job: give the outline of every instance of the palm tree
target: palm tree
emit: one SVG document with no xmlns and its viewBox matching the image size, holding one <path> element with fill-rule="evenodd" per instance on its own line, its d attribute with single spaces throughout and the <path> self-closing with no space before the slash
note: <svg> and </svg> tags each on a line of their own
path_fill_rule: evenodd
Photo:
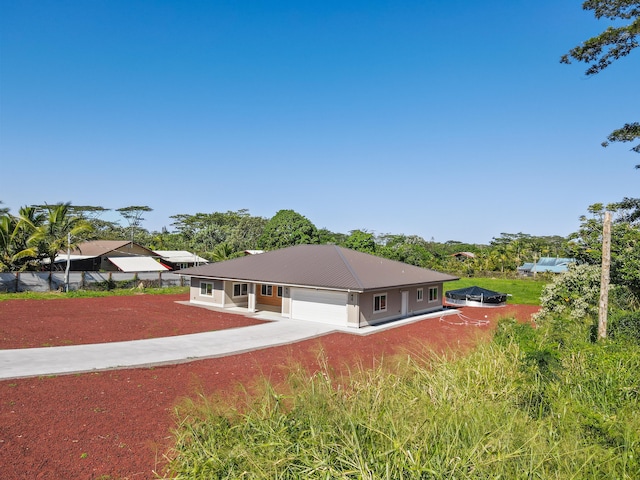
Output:
<svg viewBox="0 0 640 480">
<path fill-rule="evenodd" d="M 77 243 L 82 240 L 84 235 L 92 231 L 91 224 L 81 217 L 71 215 L 70 202 L 51 205 L 46 205 L 45 221 L 35 227 L 31 236 L 28 241 L 29 245 L 37 249 L 38 259 L 49 259 L 49 269 L 53 270 L 54 263 L 55 259 L 59 252 L 77 246 Z"/>
<path fill-rule="evenodd" d="M 37 249 L 28 245 L 28 241 L 31 236 L 44 219 L 44 215 L 38 212 L 35 207 L 22 207 L 19 212 L 19 216 L 15 217 L 7 213 L 0 217 L 0 267 L 2 270 L 15 271 L 21 271 L 31 267 L 35 267 L 38 254 Z"/>
<path fill-rule="evenodd" d="M 0 216 L 0 271 L 13 271 L 18 270 L 19 259 L 15 256 L 19 249 L 16 242 L 16 239 L 18 231 L 16 218 L 8 214 Z"/>
<path fill-rule="evenodd" d="M 234 253 L 232 249 L 227 243 L 224 242 L 217 245 L 214 248 L 211 254 L 212 261 L 218 262 L 226 260 L 230 258 L 233 253 Z"/>
</svg>

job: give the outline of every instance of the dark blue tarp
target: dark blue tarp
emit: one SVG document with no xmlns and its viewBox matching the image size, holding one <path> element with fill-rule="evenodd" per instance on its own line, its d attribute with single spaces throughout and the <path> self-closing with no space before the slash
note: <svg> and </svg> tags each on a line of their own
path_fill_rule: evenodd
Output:
<svg viewBox="0 0 640 480">
<path fill-rule="evenodd" d="M 456 290 L 450 290 L 445 293 L 445 297 L 457 300 L 465 300 L 484 303 L 490 303 L 494 304 L 505 303 L 507 299 L 507 294 L 497 292 L 475 286 L 465 288 Z"/>
</svg>

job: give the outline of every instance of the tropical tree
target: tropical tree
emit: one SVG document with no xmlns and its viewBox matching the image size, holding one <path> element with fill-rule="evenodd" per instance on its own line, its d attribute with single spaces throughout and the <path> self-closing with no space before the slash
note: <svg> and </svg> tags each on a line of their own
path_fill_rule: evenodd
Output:
<svg viewBox="0 0 640 480">
<path fill-rule="evenodd" d="M 2 223 L 0 227 L 2 239 L 1 242 L 3 269 L 11 271 L 20 271 L 37 267 L 38 249 L 30 245 L 29 240 L 32 235 L 43 223 L 45 219 L 45 215 L 39 207 L 31 206 L 26 206 L 19 209 L 19 217 L 14 217 L 8 214 L 2 218 Z"/>
<path fill-rule="evenodd" d="M 343 245 L 347 248 L 363 252 L 373 254 L 376 252 L 376 243 L 374 235 L 372 233 L 362 230 L 351 230 Z"/>
<path fill-rule="evenodd" d="M 250 249 L 256 249 L 260 238 L 268 221 L 264 217 L 245 215 L 240 218 L 235 226 L 231 230 L 228 235 L 226 241 L 234 252 L 239 252 Z"/>
<path fill-rule="evenodd" d="M 332 232 L 326 228 L 318 229 L 318 237 L 319 241 L 318 243 L 322 244 L 326 244 L 343 245 L 348 235 L 342 233 Z"/>
<path fill-rule="evenodd" d="M 258 247 L 268 249 L 277 249 L 300 244 L 316 244 L 320 241 L 317 229 L 312 222 L 302 215 L 292 210 L 280 210 L 266 223 L 263 233 L 259 239 Z"/>
<path fill-rule="evenodd" d="M 584 63 L 591 64 L 585 72 L 587 76 L 596 74 L 607 68 L 615 61 L 627 55 L 640 44 L 637 38 L 640 34 L 640 1 L 634 0 L 586 0 L 582 6 L 584 10 L 591 10 L 597 19 L 605 18 L 617 22 L 625 22 L 619 26 L 609 26 L 600 34 L 587 40 L 561 57 L 561 63 L 571 63 L 571 59 Z M 624 125 L 620 128 L 613 131 L 602 144 L 605 148 L 611 142 L 630 142 L 640 138 L 640 123 L 632 122 Z M 631 149 L 640 154 L 640 143 Z M 640 163 L 635 167 L 640 169 Z"/>
<path fill-rule="evenodd" d="M 20 222 L 20 218 L 5 213 L 5 215 L 0 216 L 0 271 L 22 271 L 32 266 L 37 254 L 36 250 L 28 247 L 27 240 L 29 237 L 29 230 L 25 230 L 24 224 Z"/>
<path fill-rule="evenodd" d="M 611 283 L 627 287 L 636 297 L 640 299 L 640 223 L 637 219 L 629 222 L 629 218 L 634 218 L 635 210 L 633 199 L 626 199 L 623 201 L 605 206 L 601 203 L 591 205 L 588 209 L 590 216 L 584 215 L 580 217 L 581 223 L 578 231 L 570 235 L 572 242 L 572 256 L 587 264 L 600 265 L 602 257 L 602 237 L 604 212 L 608 210 L 615 214 L 611 229 L 611 264 L 610 271 Z"/>
<path fill-rule="evenodd" d="M 218 262 L 230 259 L 234 253 L 231 247 L 226 243 L 220 243 L 214 248 L 210 255 L 210 256 L 213 261 Z"/>
<path fill-rule="evenodd" d="M 378 246 L 376 250 L 378 254 L 386 258 L 392 259 L 416 266 L 432 268 L 435 261 L 434 255 L 429 250 L 429 243 L 425 241 L 422 237 L 415 235 L 408 235 L 401 234 L 399 235 L 385 235 L 378 239 L 382 246 Z"/>
<path fill-rule="evenodd" d="M 268 220 L 261 217 L 251 216 L 246 209 L 235 211 L 188 214 L 180 214 L 171 216 L 176 233 L 182 238 L 187 248 L 202 252 L 211 252 L 217 244 L 226 242 L 235 252 L 257 247 L 258 238 L 262 235 L 264 226 Z"/>
<path fill-rule="evenodd" d="M 120 214 L 128 223 L 130 230 L 131 238 L 131 242 L 133 242 L 135 237 L 135 230 L 140 228 L 142 221 L 144 221 L 143 215 L 147 212 L 153 211 L 152 207 L 147 206 L 130 206 L 116 209 Z"/>
<path fill-rule="evenodd" d="M 33 231 L 27 242 L 28 245 L 36 249 L 38 259 L 49 259 L 50 270 L 53 270 L 54 262 L 59 252 L 77 246 L 92 230 L 91 226 L 86 220 L 79 216 L 75 216 L 71 214 L 70 203 L 59 203 L 52 205 L 47 205 L 45 214 L 44 221 L 30 222 Z"/>
</svg>

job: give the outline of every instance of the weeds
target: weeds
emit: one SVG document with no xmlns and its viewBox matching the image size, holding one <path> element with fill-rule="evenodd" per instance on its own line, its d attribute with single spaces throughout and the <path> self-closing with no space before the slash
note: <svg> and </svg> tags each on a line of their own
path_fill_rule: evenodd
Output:
<svg viewBox="0 0 640 480">
<path fill-rule="evenodd" d="M 510 322 L 503 322 L 494 342 L 483 344 L 469 355 L 456 357 L 436 356 L 430 352 L 406 356 L 391 365 L 389 361 L 373 369 L 357 369 L 347 378 L 335 378 L 327 365 L 312 377 L 303 368 L 293 367 L 286 388 L 278 389 L 266 383 L 260 395 L 233 404 L 207 397 L 185 401 L 177 411 L 176 441 L 167 473 L 175 478 L 275 478 L 280 479 L 379 478 L 383 479 L 444 478 L 472 479 L 481 478 L 637 478 L 640 468 L 636 452 L 640 444 L 640 411 L 637 372 L 640 367 L 640 350 L 636 347 L 589 345 L 578 337 L 579 348 L 565 339 L 560 350 L 552 332 L 536 330 Z"/>
</svg>

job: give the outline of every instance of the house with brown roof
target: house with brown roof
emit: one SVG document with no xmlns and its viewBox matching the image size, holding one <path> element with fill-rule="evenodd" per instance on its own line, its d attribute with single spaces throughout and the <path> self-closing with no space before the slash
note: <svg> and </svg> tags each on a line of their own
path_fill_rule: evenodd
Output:
<svg viewBox="0 0 640 480">
<path fill-rule="evenodd" d="M 69 257 L 71 271 L 101 271 L 142 272 L 165 271 L 170 270 L 156 260 L 157 256 L 153 251 L 131 241 L 109 240 L 96 240 L 81 243 L 71 251 Z M 65 270 L 67 259 L 67 252 L 60 251 L 56 257 L 54 267 L 59 270 Z"/>
<path fill-rule="evenodd" d="M 179 274 L 190 276 L 190 302 L 194 304 L 245 310 L 249 312 L 264 310 L 276 312 L 287 318 L 298 320 L 309 320 L 357 328 L 434 311 L 442 308 L 443 282 L 456 280 L 457 277 L 348 249 L 332 245 L 298 245 L 291 247 L 181 270 Z"/>
</svg>

